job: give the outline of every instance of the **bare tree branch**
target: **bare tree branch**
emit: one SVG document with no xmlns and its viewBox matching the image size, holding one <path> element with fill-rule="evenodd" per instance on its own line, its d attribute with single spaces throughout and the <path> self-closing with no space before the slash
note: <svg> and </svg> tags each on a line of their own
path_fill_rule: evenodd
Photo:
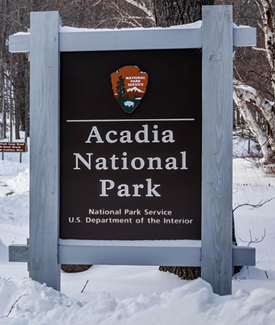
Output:
<svg viewBox="0 0 275 325">
<path fill-rule="evenodd" d="M 155 17 L 153 11 L 148 8 L 143 2 L 141 3 L 138 2 L 134 0 L 124 0 L 128 3 L 138 8 L 144 12 L 148 17 L 150 19 L 154 22 L 155 25 L 156 22 Z"/>
<path fill-rule="evenodd" d="M 267 51 L 265 48 L 261 48 L 253 46 L 252 49 L 260 52 L 264 52 L 266 55 Z"/>
<path fill-rule="evenodd" d="M 247 247 L 248 247 L 253 243 L 257 244 L 258 243 L 262 242 L 266 236 L 266 229 L 264 229 L 264 233 L 260 238 L 258 237 L 254 237 L 256 238 L 252 239 L 251 229 L 250 231 L 249 229 L 250 239 L 249 241 L 245 241 L 240 238 L 239 238 L 242 242 L 247 243 L 248 243 Z"/>
<path fill-rule="evenodd" d="M 17 300 L 14 302 L 9 311 L 7 315 L 8 318 L 11 313 L 13 309 L 17 303 L 22 297 L 27 296 L 28 296 L 28 294 L 24 294 L 20 296 L 19 296 Z"/>
<path fill-rule="evenodd" d="M 275 199 L 275 197 L 273 197 L 273 198 L 265 200 L 266 201 L 260 201 L 259 203 L 255 204 L 246 203 L 238 205 L 238 206 L 233 209 L 233 213 L 239 208 L 241 207 L 248 206 L 250 207 L 250 210 L 261 208 L 262 206 L 270 202 Z"/>
</svg>

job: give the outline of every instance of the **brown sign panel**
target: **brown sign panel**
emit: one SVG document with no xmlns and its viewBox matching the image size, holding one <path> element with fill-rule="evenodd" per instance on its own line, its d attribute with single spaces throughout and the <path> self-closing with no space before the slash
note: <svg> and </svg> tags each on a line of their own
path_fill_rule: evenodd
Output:
<svg viewBox="0 0 275 325">
<path fill-rule="evenodd" d="M 61 53 L 61 127 L 60 156 L 61 160 L 60 237 L 64 239 L 131 240 L 200 239 L 201 235 L 201 50 L 165 50 L 147 51 L 121 51 Z M 120 92 L 135 87 L 143 91 L 142 100 L 138 99 L 138 105 L 128 103 L 124 105 L 127 101 L 132 102 L 134 97 L 129 96 L 118 104 L 116 86 Z M 144 82 L 144 88 L 126 85 L 125 80 L 131 80 L 146 75 L 146 79 L 136 79 Z M 135 67 L 135 72 L 123 71 Z M 133 79 L 125 79 L 128 75 Z"/>
<path fill-rule="evenodd" d="M 0 152 L 26 152 L 26 143 L 22 142 L 0 142 Z"/>
</svg>

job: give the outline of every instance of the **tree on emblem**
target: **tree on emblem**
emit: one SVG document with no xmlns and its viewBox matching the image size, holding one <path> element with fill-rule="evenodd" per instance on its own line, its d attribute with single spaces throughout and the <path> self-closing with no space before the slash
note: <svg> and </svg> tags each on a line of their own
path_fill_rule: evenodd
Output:
<svg viewBox="0 0 275 325">
<path fill-rule="evenodd" d="M 124 95 L 126 91 L 125 87 L 125 83 L 124 80 L 122 76 L 119 76 L 119 80 L 117 82 L 117 88 L 116 86 L 118 96 L 121 97 L 122 97 L 123 93 Z"/>
</svg>

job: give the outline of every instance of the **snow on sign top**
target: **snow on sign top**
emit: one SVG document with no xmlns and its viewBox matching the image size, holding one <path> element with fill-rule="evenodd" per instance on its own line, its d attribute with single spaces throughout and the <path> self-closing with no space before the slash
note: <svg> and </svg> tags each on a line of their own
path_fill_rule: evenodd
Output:
<svg viewBox="0 0 275 325">
<path fill-rule="evenodd" d="M 203 24 L 202 20 L 198 20 L 198 21 L 188 24 L 174 25 L 167 27 L 156 27 L 146 28 L 142 27 L 128 28 L 119 28 L 121 29 L 116 28 L 112 29 L 108 28 L 81 28 L 66 26 L 61 26 L 61 24 L 59 30 L 61 33 L 82 32 L 89 32 L 94 31 L 98 32 L 115 31 L 122 31 L 145 30 L 149 30 L 180 29 L 201 29 Z M 249 26 L 243 25 L 238 25 L 234 23 L 233 24 L 233 28 L 236 29 L 240 29 L 246 28 L 254 29 Z M 31 34 L 28 32 L 18 32 L 14 34 L 12 36 L 29 35 Z"/>
<path fill-rule="evenodd" d="M 145 30 L 151 30 L 178 29 L 200 29 L 202 26 L 202 21 L 200 20 L 193 23 L 188 24 L 176 25 L 164 28 L 162 27 L 145 28 L 141 27 L 132 28 L 110 29 L 105 28 L 99 29 L 79 28 L 72 27 L 66 26 L 60 26 L 60 31 L 61 33 L 74 32 L 90 32 L 91 30 L 99 32 L 110 31 L 122 31 Z"/>
<path fill-rule="evenodd" d="M 116 50 L 121 49 L 135 50 L 133 49 L 187 48 L 202 48 L 202 21 L 198 21 L 191 24 L 180 25 L 163 28 L 159 27 L 149 28 L 133 28 L 111 29 L 96 29 L 78 28 L 63 26 L 59 26 L 60 46 L 60 52 L 83 51 L 108 50 L 112 49 Z M 238 26 L 233 23 L 233 46 L 256 46 L 256 28 L 252 28 L 247 26 Z M 9 41 L 9 51 L 12 53 L 25 53 L 30 51 L 30 33 L 24 33 L 20 32 L 10 36 Z M 172 37 L 172 33 L 180 33 L 180 39 Z M 134 42 L 130 42 L 134 37 Z M 146 33 L 146 39 L 144 37 Z"/>
</svg>

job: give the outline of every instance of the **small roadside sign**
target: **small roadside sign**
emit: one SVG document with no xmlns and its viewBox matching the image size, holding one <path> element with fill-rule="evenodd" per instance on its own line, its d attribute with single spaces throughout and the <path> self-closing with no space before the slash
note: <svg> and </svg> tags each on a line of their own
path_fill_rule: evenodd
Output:
<svg viewBox="0 0 275 325">
<path fill-rule="evenodd" d="M 0 142 L 0 152 L 26 152 L 26 143 L 24 142 Z"/>
</svg>

